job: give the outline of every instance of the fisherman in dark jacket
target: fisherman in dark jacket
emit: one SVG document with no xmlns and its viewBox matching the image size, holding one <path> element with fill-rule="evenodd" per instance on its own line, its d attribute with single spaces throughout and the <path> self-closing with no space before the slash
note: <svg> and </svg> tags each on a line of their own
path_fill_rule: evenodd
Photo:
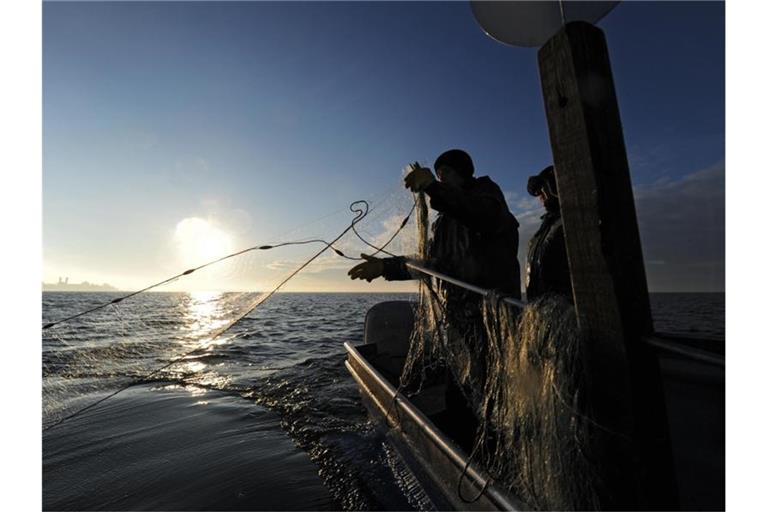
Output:
<svg viewBox="0 0 768 512">
<path fill-rule="evenodd" d="M 441 154 L 434 164 L 437 180 L 428 168 L 417 167 L 405 177 L 405 186 L 413 192 L 425 192 L 430 199 L 430 207 L 438 212 L 423 264 L 429 268 L 483 288 L 494 289 L 516 298 L 520 298 L 520 271 L 517 258 L 518 240 L 518 222 L 510 212 L 500 188 L 488 177 L 475 178 L 473 161 L 466 152 L 454 149 Z M 457 413 L 457 419 L 452 426 L 454 438 L 471 440 L 474 434 L 485 381 L 487 344 L 481 309 L 482 296 L 446 282 L 438 282 L 435 292 L 440 303 L 445 329 L 444 348 L 451 358 L 450 370 L 454 377 L 449 379 L 446 399 L 450 409 Z M 366 261 L 349 270 L 350 278 L 371 280 L 381 276 L 388 280 L 405 280 L 425 277 L 408 270 L 405 257 L 377 258 L 363 255 Z"/>
<path fill-rule="evenodd" d="M 526 299 L 531 301 L 547 293 L 561 294 L 572 300 L 571 282 L 557 188 L 553 166 L 549 166 L 538 174 L 529 178 L 527 187 L 529 194 L 539 198 L 547 212 L 541 217 L 542 223 L 540 227 L 529 242 L 526 270 Z"/>
<path fill-rule="evenodd" d="M 437 180 L 428 168 L 417 167 L 405 177 L 405 186 L 414 192 L 425 192 L 430 199 L 430 207 L 439 213 L 432 227 L 432 235 L 424 264 L 431 268 L 480 287 L 499 290 L 516 298 L 520 298 L 520 272 L 517 260 L 518 236 L 518 222 L 510 212 L 500 188 L 488 177 L 474 178 L 474 166 L 470 156 L 462 150 L 454 149 L 441 154 L 434 164 Z M 362 255 L 367 260 L 348 271 L 351 278 L 370 280 L 383 276 L 387 280 L 406 280 L 420 277 L 406 267 L 404 257 L 378 258 Z"/>
</svg>

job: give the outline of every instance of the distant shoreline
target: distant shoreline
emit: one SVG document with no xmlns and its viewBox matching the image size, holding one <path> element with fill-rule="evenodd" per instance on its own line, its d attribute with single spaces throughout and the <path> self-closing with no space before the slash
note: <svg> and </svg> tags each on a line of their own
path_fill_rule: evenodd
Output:
<svg viewBox="0 0 768 512">
<path fill-rule="evenodd" d="M 54 284 L 44 286 L 42 290 L 44 292 L 83 293 L 133 293 L 137 290 L 121 290 L 113 287 L 103 288 L 96 285 L 92 288 L 79 288 L 79 285 L 69 285 L 65 288 Z M 418 294 L 418 291 L 311 291 L 279 291 L 278 294 L 349 294 L 372 295 L 393 295 L 397 294 L 410 295 Z M 213 290 L 179 291 L 157 290 L 151 290 L 144 293 L 188 293 L 207 292 L 224 293 L 262 293 L 258 291 L 248 290 L 226 290 L 228 291 Z M 680 294 L 694 294 L 698 295 L 707 294 L 725 294 L 725 291 L 668 291 L 656 292 L 652 291 L 648 294 L 655 295 Z"/>
<path fill-rule="evenodd" d="M 278 291 L 277 294 L 348 294 L 371 295 L 416 295 L 419 291 L 375 291 L 373 292 L 363 291 Z M 63 289 L 54 285 L 52 288 L 43 288 L 42 292 L 73 293 L 133 293 L 137 290 L 120 290 L 115 288 L 105 289 L 74 289 L 71 285 L 67 289 Z M 242 293 L 268 293 L 266 292 L 247 290 L 200 290 L 190 291 L 168 290 L 149 290 L 143 293 Z"/>
<path fill-rule="evenodd" d="M 105 283 L 101 285 L 94 284 L 87 282 L 83 282 L 78 284 L 60 283 L 42 283 L 42 291 L 47 292 L 117 292 L 122 291 L 110 285 Z"/>
</svg>

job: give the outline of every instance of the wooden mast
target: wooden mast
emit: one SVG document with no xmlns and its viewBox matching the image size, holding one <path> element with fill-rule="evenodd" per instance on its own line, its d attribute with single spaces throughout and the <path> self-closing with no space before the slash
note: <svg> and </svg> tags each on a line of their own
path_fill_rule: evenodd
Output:
<svg viewBox="0 0 768 512">
<path fill-rule="evenodd" d="M 674 509 L 678 507 L 676 486 L 661 379 L 657 360 L 651 349 L 641 338 L 654 332 L 626 151 L 605 38 L 601 30 L 587 22 L 570 22 L 539 49 L 538 58 L 573 289 L 573 298 L 580 327 L 586 335 L 590 386 L 587 391 L 598 426 L 594 431 L 601 447 L 598 461 L 604 485 L 602 491 L 603 509 Z"/>
</svg>

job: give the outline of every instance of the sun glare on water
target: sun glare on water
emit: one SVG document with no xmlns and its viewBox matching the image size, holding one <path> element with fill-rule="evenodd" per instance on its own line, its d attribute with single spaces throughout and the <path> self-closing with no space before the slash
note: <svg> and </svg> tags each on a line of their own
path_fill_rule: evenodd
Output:
<svg viewBox="0 0 768 512">
<path fill-rule="evenodd" d="M 229 254 L 233 251 L 233 244 L 232 237 L 227 233 L 207 220 L 196 217 L 190 217 L 180 221 L 175 228 L 174 239 L 181 262 L 188 267 L 197 266 Z"/>
</svg>

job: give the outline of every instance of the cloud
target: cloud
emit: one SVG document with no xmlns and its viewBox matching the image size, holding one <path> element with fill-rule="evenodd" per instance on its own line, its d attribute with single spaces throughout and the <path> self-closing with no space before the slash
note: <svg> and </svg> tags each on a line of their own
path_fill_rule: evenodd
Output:
<svg viewBox="0 0 768 512">
<path fill-rule="evenodd" d="M 392 254 L 410 256 L 417 253 L 417 233 L 415 213 L 411 215 L 407 224 L 400 230 L 400 226 L 407 215 L 411 205 L 404 203 L 394 203 L 381 211 L 379 216 L 371 216 L 357 226 L 357 230 L 364 239 L 375 247 L 383 247 L 389 242 L 385 250 Z M 328 250 L 301 273 L 318 274 L 330 271 L 345 271 L 360 262 L 344 258 Z M 357 258 L 361 253 L 372 254 L 377 250 L 362 242 L 351 230 L 344 238 L 334 243 L 334 247 L 342 251 L 345 255 Z M 289 272 L 299 267 L 306 259 L 300 257 L 278 259 L 270 262 L 266 266 L 269 270 L 284 272 Z M 430 223 L 435 219 L 437 212 L 430 210 Z M 379 257 L 387 257 L 387 253 L 378 253 Z M 397 234 L 394 239 L 390 240 L 395 233 Z"/>
<path fill-rule="evenodd" d="M 398 231 L 412 204 L 410 197 L 401 194 L 388 197 L 380 204 L 371 209 L 371 214 L 357 225 L 357 230 L 364 239 L 375 246 L 382 247 Z M 327 279 L 330 287 L 345 288 L 348 280 L 345 273 L 360 261 L 343 258 L 329 249 L 302 271 L 301 275 L 314 275 L 313 279 Z M 274 273 L 273 278 L 286 276 L 306 262 L 315 252 L 321 249 L 320 243 L 294 248 L 292 252 L 263 263 L 262 267 Z M 413 215 L 407 224 L 385 249 L 390 252 L 399 255 L 409 255 L 415 253 L 415 219 Z M 371 254 L 377 251 L 357 238 L 350 230 L 342 239 L 334 243 L 334 247 L 350 257 L 357 258 L 362 253 Z M 314 225 L 311 231 L 306 231 L 300 236 L 296 233 L 292 233 L 291 240 L 304 240 L 324 238 L 330 241 L 336 233 L 327 234 L 323 237 L 324 230 Z M 305 285 L 300 276 L 296 279 Z M 387 257 L 386 253 L 378 256 Z"/>
<path fill-rule="evenodd" d="M 635 202 L 649 287 L 651 291 L 721 291 L 725 287 L 725 170 L 723 161 L 678 178 L 663 177 L 653 183 L 634 186 Z M 529 241 L 541 223 L 540 218 L 544 211 L 537 199 L 522 193 L 506 191 L 505 197 L 512 212 L 520 223 L 519 232 L 520 242 L 518 256 L 522 269 L 525 263 Z"/>
<path fill-rule="evenodd" d="M 650 184 L 637 185 L 634 189 L 637 214 L 650 290 L 688 290 L 692 291 L 723 290 L 725 282 L 724 272 L 725 258 L 725 169 L 723 161 L 676 179 L 664 178 Z"/>
<path fill-rule="evenodd" d="M 633 145 L 628 148 L 627 156 L 631 169 L 635 172 L 640 171 L 644 173 L 648 171 L 652 172 L 656 172 L 661 169 L 667 170 L 671 156 L 676 145 L 671 145 L 667 140 L 651 145 Z"/>
<path fill-rule="evenodd" d="M 540 202 L 537 198 L 530 195 L 526 192 L 525 194 L 515 191 L 505 191 L 504 196 L 511 211 L 516 212 L 522 212 L 540 209 Z"/>
<path fill-rule="evenodd" d="M 519 240 L 518 259 L 521 265 L 521 269 L 525 269 L 525 262 L 527 257 L 528 245 L 530 239 L 541 224 L 541 217 L 544 213 L 544 209 L 539 200 L 535 197 L 525 194 L 513 191 L 505 191 L 504 195 L 510 210 L 516 218 L 520 225 L 518 229 L 519 235 Z"/>
<path fill-rule="evenodd" d="M 335 254 L 328 254 L 320 257 L 314 261 L 301 272 L 304 274 L 317 274 L 332 270 L 347 270 L 358 262 L 343 258 Z M 308 258 L 304 259 L 283 259 L 270 262 L 265 267 L 271 270 L 286 273 L 290 273 L 298 268 L 306 262 Z"/>
<path fill-rule="evenodd" d="M 634 189 L 636 207 L 650 291 L 720 291 L 724 289 L 725 275 L 725 175 L 724 163 L 720 162 L 711 166 L 677 178 L 665 177 L 648 184 L 638 184 Z M 524 193 L 509 191 L 504 194 L 508 205 L 520 224 L 518 258 L 523 269 L 530 238 L 539 227 L 544 210 L 537 199 Z M 360 233 L 375 245 L 383 244 L 398 229 L 406 213 L 399 208 L 393 212 L 359 226 Z M 319 274 L 329 271 L 345 271 L 356 263 L 329 253 L 322 256 L 306 269 L 306 274 Z M 387 249 L 396 254 L 414 254 L 416 245 L 415 223 L 413 218 Z M 357 256 L 359 252 L 372 252 L 350 233 L 338 246 L 346 255 Z M 306 259 L 277 259 L 266 265 L 269 269 L 286 273 L 298 268 Z"/>
<path fill-rule="evenodd" d="M 725 173 L 723 164 L 719 163 L 710 167 L 684 176 L 675 180 L 665 178 L 648 185 L 638 185 L 634 189 L 638 221 L 643 239 L 646 259 L 663 260 L 675 263 L 708 260 L 723 260 L 725 251 Z"/>
<path fill-rule="evenodd" d="M 230 201 L 219 198 L 209 197 L 200 200 L 200 206 L 206 217 L 209 221 L 214 222 L 233 234 L 235 236 L 247 239 L 253 227 L 254 222 L 250 213 L 245 209 L 232 205 Z"/>
<path fill-rule="evenodd" d="M 416 220 L 416 211 L 410 217 L 408 223 L 386 247 L 386 250 L 394 254 L 410 256 L 416 255 L 418 251 L 418 238 Z M 386 218 L 382 219 L 377 227 L 374 227 L 374 232 L 360 233 L 371 243 L 377 247 L 383 247 L 398 230 L 406 216 L 406 212 L 399 212 Z M 429 223 L 433 222 L 436 217 L 436 212 L 430 209 Z"/>
</svg>

